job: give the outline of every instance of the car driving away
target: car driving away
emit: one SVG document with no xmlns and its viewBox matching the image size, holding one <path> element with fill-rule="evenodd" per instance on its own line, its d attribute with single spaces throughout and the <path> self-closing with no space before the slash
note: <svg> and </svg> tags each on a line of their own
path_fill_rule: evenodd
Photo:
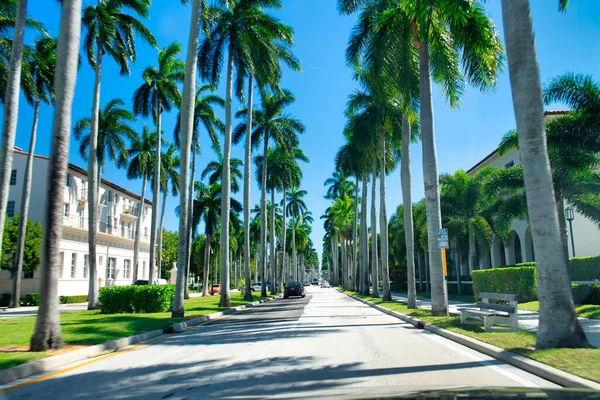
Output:
<svg viewBox="0 0 600 400">
<path fill-rule="evenodd" d="M 284 288 L 284 298 L 288 298 L 291 296 L 299 296 L 303 298 L 306 296 L 306 292 L 302 282 L 297 281 L 297 282 L 287 282 Z"/>
<path fill-rule="evenodd" d="M 329 282 L 325 280 L 324 279 L 321 283 L 320 287 L 323 288 L 329 288 L 330 286 Z"/>
</svg>

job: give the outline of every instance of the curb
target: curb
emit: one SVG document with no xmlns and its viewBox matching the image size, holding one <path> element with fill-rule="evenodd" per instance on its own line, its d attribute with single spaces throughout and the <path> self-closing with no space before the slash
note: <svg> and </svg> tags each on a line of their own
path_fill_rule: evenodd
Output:
<svg viewBox="0 0 600 400">
<path fill-rule="evenodd" d="M 207 321 L 222 317 L 259 304 L 280 298 L 276 297 L 253 302 L 242 306 L 237 307 L 174 324 L 163 329 L 158 329 L 118 339 L 72 351 L 48 357 L 13 367 L 0 371 L 0 385 L 41 373 L 72 363 L 99 356 L 104 352 L 111 350 L 117 351 L 121 348 L 151 339 L 162 335 L 166 333 L 179 333 L 184 332 L 187 327 L 195 326 Z"/>
<path fill-rule="evenodd" d="M 503 361 L 511 365 L 544 379 L 565 387 L 574 388 L 582 388 L 600 390 L 600 384 L 568 373 L 558 369 L 520 355 L 466 336 L 441 328 L 435 325 L 426 323 L 416 318 L 388 309 L 376 304 L 358 297 L 339 291 L 356 300 L 372 307 L 384 313 L 392 316 L 411 324 L 417 328 L 426 330 L 496 359 Z"/>
</svg>

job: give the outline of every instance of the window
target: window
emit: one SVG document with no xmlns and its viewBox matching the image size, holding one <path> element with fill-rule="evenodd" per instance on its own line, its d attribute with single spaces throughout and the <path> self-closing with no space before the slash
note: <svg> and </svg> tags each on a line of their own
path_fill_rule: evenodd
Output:
<svg viewBox="0 0 600 400">
<path fill-rule="evenodd" d="M 88 261 L 89 255 L 87 254 L 85 254 L 83 260 L 83 278 L 86 279 L 88 278 Z"/>
<path fill-rule="evenodd" d="M 505 164 L 505 168 L 510 168 L 514 166 L 515 164 L 514 160 L 511 160 L 511 161 Z"/>
<path fill-rule="evenodd" d="M 108 191 L 108 201 L 111 202 L 112 202 L 112 191 Z"/>
<path fill-rule="evenodd" d="M 129 279 L 130 277 L 130 268 L 131 260 L 126 259 L 125 261 L 124 259 L 124 277 L 125 279 Z"/>
<path fill-rule="evenodd" d="M 115 279 L 115 273 L 116 259 L 114 258 L 108 258 L 107 271 L 107 279 Z"/>
<path fill-rule="evenodd" d="M 34 271 L 30 271 L 32 270 L 28 271 L 25 271 L 24 274 L 23 279 L 33 279 L 34 275 Z"/>
<path fill-rule="evenodd" d="M 15 211 L 15 202 L 13 201 L 8 201 L 7 206 L 6 213 L 9 218 L 10 218 L 14 217 Z"/>
<path fill-rule="evenodd" d="M 17 174 L 17 170 L 15 169 L 14 168 L 11 172 L 10 181 L 10 185 L 16 185 Z"/>
<path fill-rule="evenodd" d="M 69 215 L 69 204 L 67 203 L 65 203 L 63 207 L 63 215 L 64 217 L 68 217 Z"/>
<path fill-rule="evenodd" d="M 148 227 L 144 227 L 144 237 L 147 238 L 148 236 Z"/>
<path fill-rule="evenodd" d="M 69 187 L 70 187 L 70 173 L 67 173 L 66 176 L 66 186 Z"/>
<path fill-rule="evenodd" d="M 71 265 L 70 276 L 71 278 L 75 278 L 76 276 L 76 267 L 77 255 L 76 253 L 72 253 Z"/>
</svg>

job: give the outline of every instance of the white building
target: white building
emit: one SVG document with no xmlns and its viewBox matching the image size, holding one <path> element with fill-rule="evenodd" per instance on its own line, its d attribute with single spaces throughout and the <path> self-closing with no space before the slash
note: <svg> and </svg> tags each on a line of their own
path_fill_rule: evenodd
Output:
<svg viewBox="0 0 600 400">
<path fill-rule="evenodd" d="M 133 255 L 136 221 L 140 214 L 140 203 L 141 197 L 102 178 L 99 191 L 97 247 L 97 268 L 99 287 L 131 284 L 133 280 Z M 88 215 L 87 188 L 87 171 L 69 163 L 64 189 L 62 240 L 60 244 L 61 267 L 58 288 L 59 295 L 86 295 L 88 291 Z M 46 206 L 47 180 L 49 157 L 34 155 L 31 198 L 28 218 L 33 221 L 39 221 L 46 233 L 44 213 Z M 28 153 L 15 147 L 10 186 L 9 199 L 6 212 L 10 218 L 20 211 L 23 183 Z M 151 201 L 145 200 L 141 230 L 140 259 L 138 271 L 139 279 L 148 279 L 149 242 L 151 221 Z M 21 291 L 22 295 L 33 292 L 39 293 L 41 267 L 34 274 L 24 274 Z M 12 281 L 10 271 L 0 271 L 0 293 L 10 293 Z M 42 266 L 44 261 L 42 253 Z"/>
<path fill-rule="evenodd" d="M 535 255 L 528 221 L 522 220 L 513 221 L 508 240 L 503 240 L 494 234 L 489 251 L 481 255 L 478 267 L 482 269 L 525 262 L 535 261 Z M 592 221 L 575 211 L 574 214 L 575 218 L 572 222 L 575 251 L 575 256 L 600 256 L 600 228 Z M 502 155 L 496 149 L 466 172 L 471 175 L 475 175 L 485 167 L 508 168 L 522 163 L 518 148 L 511 150 Z M 565 111 L 546 111 L 545 118 L 551 118 L 565 113 Z M 569 257 L 573 257 L 571 238 L 568 236 Z M 462 267 L 463 274 L 469 270 L 464 261 Z M 567 221 L 567 233 L 570 234 Z"/>
</svg>

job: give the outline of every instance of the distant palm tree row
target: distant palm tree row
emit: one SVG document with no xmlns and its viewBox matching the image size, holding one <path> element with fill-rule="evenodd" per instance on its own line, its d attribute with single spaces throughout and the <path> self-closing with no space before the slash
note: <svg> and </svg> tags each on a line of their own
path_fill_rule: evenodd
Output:
<svg viewBox="0 0 600 400">
<path fill-rule="evenodd" d="M 157 61 L 142 72 L 142 83 L 133 95 L 131 112 L 122 99 L 100 100 L 103 65 L 107 59 L 116 62 L 122 75 L 130 75 L 130 66 L 137 58 L 136 41 L 141 40 L 156 50 L 158 42 L 143 23 L 150 13 L 150 0 L 105 0 L 82 9 L 81 0 L 63 0 L 58 40 L 50 39 L 39 22 L 26 18 L 27 0 L 10 0 L 0 5 L 0 82 L 3 88 L 4 116 L 0 174 L 0 205 L 6 206 L 10 171 L 16 126 L 19 91 L 23 91 L 35 111 L 26 177 L 31 175 L 31 164 L 40 103 L 54 103 L 54 111 L 44 243 L 39 315 L 31 344 L 33 351 L 62 347 L 57 305 L 58 257 L 62 220 L 59 198 L 66 174 L 71 130 L 80 143 L 79 152 L 88 162 L 89 248 L 89 310 L 98 307 L 96 252 L 97 209 L 101 177 L 108 163 L 126 169 L 128 179 L 142 179 L 142 190 L 135 230 L 133 277 L 138 278 L 141 226 L 148 182 L 152 191 L 152 217 L 150 233 L 150 264 L 148 280 L 153 282 L 155 261 L 160 275 L 164 213 L 168 195 L 179 196 L 179 223 L 176 292 L 172 313 L 175 318 L 184 315 L 183 300 L 187 295 L 193 239 L 197 236 L 200 222 L 204 222 L 203 294 L 208 294 L 209 269 L 215 248 L 220 268 L 212 273 L 214 282 L 220 276 L 222 306 L 230 306 L 231 273 L 236 288 L 243 279 L 246 299 L 252 299 L 250 267 L 254 263 L 255 278 L 262 282 L 262 295 L 266 295 L 267 280 L 273 293 L 282 289 L 284 280 L 303 279 L 305 270 L 318 268 L 318 256 L 310 238 L 312 217 L 305 204 L 306 191 L 299 189 L 303 177 L 299 162 L 309 162 L 299 146 L 299 136 L 305 129 L 301 121 L 289 114 L 285 109 L 296 100 L 291 92 L 280 87 L 284 66 L 299 72 L 300 63 L 293 53 L 293 29 L 266 12 L 282 8 L 280 0 L 247 0 L 219 1 L 193 0 L 190 11 L 191 23 L 186 62 L 179 61 L 181 46 L 175 42 L 158 51 Z M 80 43 L 95 74 L 91 115 L 76 122 L 72 127 L 71 110 L 80 58 Z M 197 159 L 202 131 L 207 132 L 217 156 L 200 174 L 207 184 L 196 181 Z M 262 152 L 254 159 L 262 201 L 252 219 L 250 200 L 252 153 L 262 142 Z M 163 140 L 162 114 L 179 109 L 172 145 Z M 246 148 L 244 161 L 231 158 L 231 142 L 240 143 L 243 137 Z M 137 116 L 153 118 L 154 130 L 145 125 L 140 134 L 133 127 Z M 23 43 L 24 28 L 37 30 L 39 37 L 31 47 Z M 223 66 L 226 74 L 225 100 L 215 94 Z M 234 115 L 243 120 L 234 130 L 233 95 L 246 105 Z M 243 165 L 244 205 L 231 198 L 231 193 L 239 191 Z M 18 306 L 20 275 L 17 271 L 12 304 Z M 215 107 L 225 107 L 225 122 L 216 117 Z M 26 221 L 28 201 L 24 200 L 21 221 Z M 255 108 L 254 91 L 257 87 L 261 105 Z M 281 193 L 281 209 L 276 202 L 276 192 Z M 224 134 L 223 149 L 219 140 L 219 132 Z M 22 255 L 17 257 L 17 269 L 22 263 Z M 29 192 L 31 178 L 23 185 Z M 206 84 L 197 83 L 197 74 Z M 22 249 L 24 232 L 19 235 Z M 82 24 L 86 35 L 81 38 Z"/>
<path fill-rule="evenodd" d="M 443 222 L 455 240 L 463 235 L 468 238 L 470 266 L 475 264 L 477 241 L 484 242 L 494 228 L 499 232 L 525 211 L 517 203 L 526 204 L 535 248 L 540 304 L 540 329 L 537 335 L 537 348 L 587 346 L 586 341 L 575 315 L 568 271 L 568 256 L 565 250 L 555 192 L 565 191 L 564 198 L 585 199 L 579 206 L 593 216 L 592 189 L 582 196 L 557 185 L 549 168 L 557 147 L 547 149 L 542 94 L 528 0 L 502 0 L 506 50 L 518 133 L 506 138 L 505 144 L 519 145 L 522 162 L 522 169 L 507 171 L 504 177 L 492 170 L 474 178 L 462 173 L 440 177 L 438 171 L 431 83 L 436 83 L 452 109 L 459 106 L 467 84 L 481 90 L 493 88 L 504 65 L 505 53 L 498 32 L 481 1 L 338 0 L 338 9 L 343 15 L 358 13 L 358 19 L 349 39 L 345 57 L 360 87 L 349 96 L 346 113 L 345 144 L 337 153 L 335 174 L 324 183 L 329 186 L 326 198 L 332 199 L 332 205 L 323 216 L 326 232 L 323 249 L 324 263 L 329 264 L 334 283 L 378 297 L 381 283 L 384 300 L 391 300 L 389 272 L 388 230 L 393 228 L 391 242 L 405 249 L 409 308 L 416 308 L 415 264 L 428 266 L 433 315 L 448 315 L 448 303 L 442 267 L 442 250 L 438 248 L 437 236 Z M 422 144 L 425 199 L 412 207 L 410 143 L 420 140 Z M 387 174 L 394 169 L 399 160 L 401 164 L 400 178 L 404 203 L 388 226 L 385 204 Z M 582 106 L 581 97 L 590 84 L 580 77 L 564 83 L 559 91 L 547 90 L 547 100 L 567 100 L 575 107 Z M 498 190 L 507 188 L 518 194 L 515 178 L 519 173 L 524 193 L 514 196 L 509 205 L 496 202 Z M 584 152 L 587 163 L 577 170 L 589 176 L 590 167 L 597 161 L 592 144 Z M 372 181 L 370 240 L 367 218 L 367 181 Z M 377 177 L 380 189 L 379 235 L 377 231 L 376 191 Z M 587 121 L 578 120 L 579 135 L 592 118 L 587 106 Z M 559 0 L 559 9 L 564 12 L 569 0 Z M 552 132 L 559 130 L 548 127 L 549 146 Z M 553 169 L 567 162 L 553 161 Z M 496 211 L 496 220 L 489 214 Z"/>
</svg>

